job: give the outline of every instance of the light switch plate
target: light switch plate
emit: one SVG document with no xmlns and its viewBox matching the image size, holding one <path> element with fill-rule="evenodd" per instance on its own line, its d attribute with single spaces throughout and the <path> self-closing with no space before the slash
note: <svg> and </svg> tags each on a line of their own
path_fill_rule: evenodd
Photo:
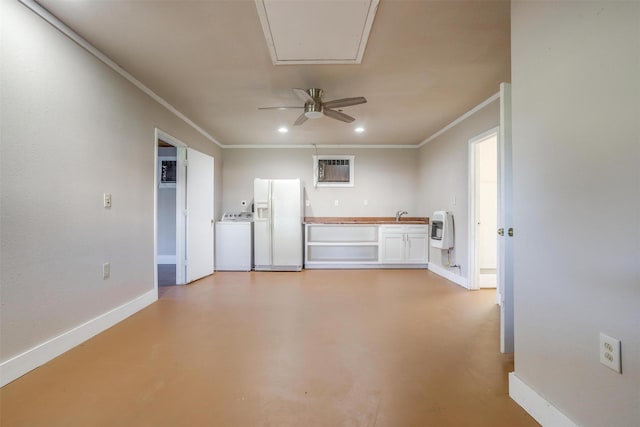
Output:
<svg viewBox="0 0 640 427">
<path fill-rule="evenodd" d="M 110 276 L 110 263 L 104 263 L 103 266 L 103 279 L 108 279 Z"/>
<path fill-rule="evenodd" d="M 111 195 L 110 193 L 104 193 L 103 196 L 103 200 L 104 208 L 110 208 L 112 204 Z"/>
</svg>

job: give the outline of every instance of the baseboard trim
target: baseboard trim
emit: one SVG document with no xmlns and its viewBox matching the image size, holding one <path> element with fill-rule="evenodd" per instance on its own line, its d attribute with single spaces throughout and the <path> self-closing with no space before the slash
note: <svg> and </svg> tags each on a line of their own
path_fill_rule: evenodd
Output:
<svg viewBox="0 0 640 427">
<path fill-rule="evenodd" d="M 176 255 L 159 255 L 158 254 L 157 259 L 158 264 L 176 264 Z"/>
<path fill-rule="evenodd" d="M 481 273 L 479 276 L 479 284 L 481 288 L 496 288 L 497 280 L 497 276 L 495 273 L 489 274 L 485 274 Z"/>
<path fill-rule="evenodd" d="M 157 300 L 157 291 L 154 289 L 130 301 L 55 337 L 36 346 L 12 358 L 0 363 L 0 388 L 32 370 L 37 368 L 58 356 L 109 328 L 151 304 Z"/>
<path fill-rule="evenodd" d="M 467 278 L 457 275 L 451 272 L 443 267 L 436 265 L 432 263 L 428 263 L 428 270 L 429 270 L 438 275 L 459 285 L 469 290 Z"/>
<path fill-rule="evenodd" d="M 509 374 L 509 396 L 517 403 L 539 423 L 543 426 L 548 427 L 579 427 L 568 418 L 554 406 L 540 395 L 517 376 L 514 371 Z"/>
</svg>

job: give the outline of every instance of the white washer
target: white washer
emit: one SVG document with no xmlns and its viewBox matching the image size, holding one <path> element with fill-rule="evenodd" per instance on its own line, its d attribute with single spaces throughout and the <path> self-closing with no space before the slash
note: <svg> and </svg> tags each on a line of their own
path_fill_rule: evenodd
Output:
<svg viewBox="0 0 640 427">
<path fill-rule="evenodd" d="M 253 229 L 252 214 L 247 212 L 239 213 L 225 213 L 220 221 L 216 222 L 215 251 L 216 271 L 251 271 L 253 264 Z"/>
</svg>

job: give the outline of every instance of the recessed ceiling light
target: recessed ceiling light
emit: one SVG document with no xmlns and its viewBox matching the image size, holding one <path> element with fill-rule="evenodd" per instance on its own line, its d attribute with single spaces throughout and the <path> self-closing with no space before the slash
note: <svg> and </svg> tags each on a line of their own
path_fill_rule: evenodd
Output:
<svg viewBox="0 0 640 427">
<path fill-rule="evenodd" d="M 355 127 L 355 132 L 360 133 L 364 132 L 365 129 L 362 127 L 357 127 L 356 129 Z"/>
<path fill-rule="evenodd" d="M 282 133 L 286 133 L 288 132 L 288 128 L 284 127 L 280 127 L 278 130 L 278 132 Z"/>
</svg>

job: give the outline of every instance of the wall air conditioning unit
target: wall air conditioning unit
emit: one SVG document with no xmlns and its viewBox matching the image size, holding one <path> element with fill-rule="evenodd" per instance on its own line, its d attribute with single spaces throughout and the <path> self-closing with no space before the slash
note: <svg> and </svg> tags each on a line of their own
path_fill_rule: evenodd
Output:
<svg viewBox="0 0 640 427">
<path fill-rule="evenodd" d="M 354 164 L 355 156 L 343 155 L 313 155 L 314 171 L 314 187 L 354 187 Z"/>
</svg>

